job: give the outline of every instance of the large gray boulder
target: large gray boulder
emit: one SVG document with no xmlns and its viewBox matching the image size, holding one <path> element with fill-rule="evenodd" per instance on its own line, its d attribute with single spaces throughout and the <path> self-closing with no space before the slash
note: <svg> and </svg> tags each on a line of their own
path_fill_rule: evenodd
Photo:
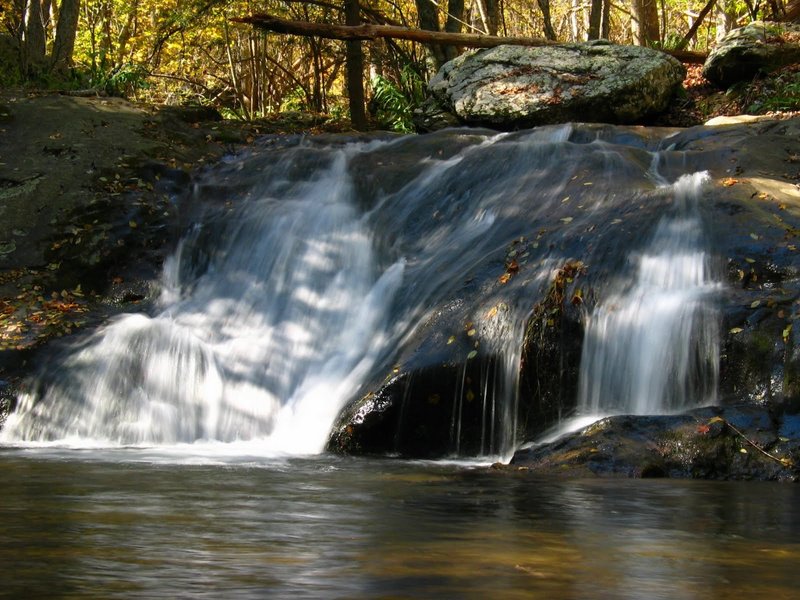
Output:
<svg viewBox="0 0 800 600">
<path fill-rule="evenodd" d="M 452 113 L 462 124 L 486 126 L 506 131 L 538 125 L 571 122 L 598 122 L 633 124 L 665 110 L 684 78 L 685 71 L 678 61 L 660 52 L 640 47 L 614 45 L 603 40 L 588 43 L 556 45 L 544 47 L 501 46 L 464 54 L 444 65 L 428 86 L 434 101 L 417 113 L 417 125 L 424 130 L 432 129 L 427 113 L 433 108 Z"/>
<path fill-rule="evenodd" d="M 748 80 L 760 73 L 768 73 L 783 66 L 800 61 L 800 24 L 765 22 L 753 22 L 745 26 L 731 31 L 722 39 L 708 57 L 704 65 L 703 72 L 704 77 L 713 83 L 726 89 L 738 82 Z"/>
</svg>

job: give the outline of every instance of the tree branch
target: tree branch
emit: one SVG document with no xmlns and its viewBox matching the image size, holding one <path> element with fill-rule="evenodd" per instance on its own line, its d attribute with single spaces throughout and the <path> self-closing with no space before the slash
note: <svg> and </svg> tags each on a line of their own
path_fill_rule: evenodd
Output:
<svg viewBox="0 0 800 600">
<path fill-rule="evenodd" d="M 557 45 L 558 42 L 541 38 L 492 36 L 488 35 L 424 30 L 392 25 L 363 24 L 354 26 L 282 19 L 271 15 L 263 14 L 254 14 L 247 17 L 235 18 L 231 21 L 253 25 L 258 28 L 278 33 L 305 36 L 315 36 L 329 39 L 348 40 L 374 40 L 382 38 L 391 38 L 402 39 L 429 44 L 483 48 L 495 47 L 501 45 L 516 45 L 536 47 Z M 706 55 L 701 53 L 685 51 L 662 51 L 686 63 L 704 63 Z"/>
</svg>

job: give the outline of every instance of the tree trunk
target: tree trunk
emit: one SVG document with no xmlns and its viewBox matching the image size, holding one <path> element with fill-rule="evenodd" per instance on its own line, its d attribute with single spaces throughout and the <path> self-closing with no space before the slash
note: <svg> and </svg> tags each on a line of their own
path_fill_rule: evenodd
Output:
<svg viewBox="0 0 800 600">
<path fill-rule="evenodd" d="M 725 0 L 717 3 L 717 39 L 718 41 L 730 31 L 736 27 L 736 22 L 737 10 L 733 1 L 729 0 Z"/>
<path fill-rule="evenodd" d="M 790 0 L 787 4 L 783 15 L 782 20 L 789 22 L 796 21 L 800 21 L 800 0 Z"/>
<path fill-rule="evenodd" d="M 543 28 L 545 37 L 547 40 L 556 41 L 557 37 L 553 27 L 550 8 L 550 0 L 537 0 L 538 5 L 542 13 L 543 21 Z"/>
<path fill-rule="evenodd" d="M 25 20 L 25 48 L 27 67 L 28 72 L 38 72 L 41 68 L 45 60 L 45 31 L 43 23 L 42 5 L 40 0 L 29 0 Z"/>
<path fill-rule="evenodd" d="M 367 120 L 365 110 L 365 99 L 363 82 L 364 62 L 362 47 L 362 42 L 358 40 L 346 41 L 346 75 L 351 123 L 354 129 L 358 131 L 367 130 Z M 345 17 L 346 25 L 351 26 L 360 25 L 360 12 L 358 0 L 345 0 Z"/>
<path fill-rule="evenodd" d="M 437 7 L 429 0 L 415 0 L 417 8 L 419 24 L 420 29 L 433 32 L 440 32 Z M 429 59 L 432 64 L 432 71 L 437 71 L 447 60 L 446 51 L 439 45 L 427 45 Z"/>
<path fill-rule="evenodd" d="M 462 23 L 464 16 L 464 0 L 448 0 L 448 13 L 445 25 L 445 32 L 452 33 L 461 33 Z M 458 47 L 454 46 L 443 46 L 445 56 L 443 57 L 448 61 L 454 59 L 460 52 Z"/>
<path fill-rule="evenodd" d="M 571 5 L 569 17 L 571 37 L 571 41 L 575 42 L 579 41 L 581 32 L 580 31 L 578 15 L 581 9 L 579 0 L 571 0 Z"/>
<path fill-rule="evenodd" d="M 139 0 L 134 0 L 129 7 L 125 18 L 125 22 L 118 37 L 117 44 L 117 49 L 116 64 L 121 65 L 127 61 L 127 55 L 128 45 L 133 35 L 134 29 L 134 25 L 138 11 Z"/>
<path fill-rule="evenodd" d="M 676 47 L 676 50 L 682 50 L 686 48 L 695 35 L 707 15 L 715 4 L 716 0 L 709 0 L 703 8 L 685 36 L 680 40 Z"/>
<path fill-rule="evenodd" d="M 114 62 L 114 41 L 112 37 L 112 23 L 115 18 L 113 7 L 111 1 L 105 1 L 100 4 L 100 14 L 101 36 L 99 48 L 100 56 L 100 68 L 104 71 L 110 70 L 117 66 Z"/>
<path fill-rule="evenodd" d="M 595 40 L 600 38 L 603 12 L 604 0 L 591 0 L 591 5 L 587 38 L 589 40 Z"/>
<path fill-rule="evenodd" d="M 634 41 L 639 45 L 652 47 L 659 41 L 660 35 L 657 0 L 632 0 L 632 28 L 634 36 Z"/>
<path fill-rule="evenodd" d="M 477 0 L 482 7 L 482 14 L 485 19 L 485 23 L 486 33 L 493 36 L 497 35 L 499 19 L 498 9 L 499 5 L 498 0 Z"/>
<path fill-rule="evenodd" d="M 51 62 L 53 71 L 64 74 L 72 65 L 72 60 L 77 30 L 80 5 L 80 0 L 61 0 L 54 44 L 52 54 Z"/>
</svg>

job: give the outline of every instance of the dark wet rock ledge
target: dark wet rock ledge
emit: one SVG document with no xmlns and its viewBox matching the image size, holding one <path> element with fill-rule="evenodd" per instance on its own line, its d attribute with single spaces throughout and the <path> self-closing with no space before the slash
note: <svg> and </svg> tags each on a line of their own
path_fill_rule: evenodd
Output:
<svg viewBox="0 0 800 600">
<path fill-rule="evenodd" d="M 776 414 L 764 407 L 744 405 L 732 407 L 710 407 L 693 410 L 679 415 L 659 416 L 618 416 L 608 417 L 551 442 L 532 446 L 516 452 L 509 465 L 495 465 L 495 469 L 522 471 L 532 474 L 569 477 L 695 478 L 723 480 L 767 480 L 800 481 L 800 414 Z"/>
</svg>

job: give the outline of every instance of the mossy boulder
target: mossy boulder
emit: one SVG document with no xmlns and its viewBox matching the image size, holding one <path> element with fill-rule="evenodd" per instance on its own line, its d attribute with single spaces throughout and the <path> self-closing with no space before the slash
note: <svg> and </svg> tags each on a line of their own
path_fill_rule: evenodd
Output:
<svg viewBox="0 0 800 600">
<path fill-rule="evenodd" d="M 624 124 L 638 123 L 664 111 L 679 88 L 686 72 L 678 61 L 662 53 L 647 48 L 616 45 L 601 40 L 587 43 L 557 45 L 542 47 L 502 46 L 464 54 L 444 65 L 429 84 L 429 92 L 435 100 L 435 105 L 428 105 L 416 115 L 419 126 L 427 129 L 445 120 L 429 118 L 428 113 L 449 112 L 462 124 L 488 126 L 507 131 L 538 125 L 571 122 L 600 122 Z"/>
<path fill-rule="evenodd" d="M 757 21 L 731 31 L 722 38 L 708 57 L 703 68 L 704 77 L 720 87 L 726 89 L 739 82 L 750 80 L 758 74 L 765 74 L 787 65 L 800 62 L 800 24 L 766 22 Z"/>
</svg>

